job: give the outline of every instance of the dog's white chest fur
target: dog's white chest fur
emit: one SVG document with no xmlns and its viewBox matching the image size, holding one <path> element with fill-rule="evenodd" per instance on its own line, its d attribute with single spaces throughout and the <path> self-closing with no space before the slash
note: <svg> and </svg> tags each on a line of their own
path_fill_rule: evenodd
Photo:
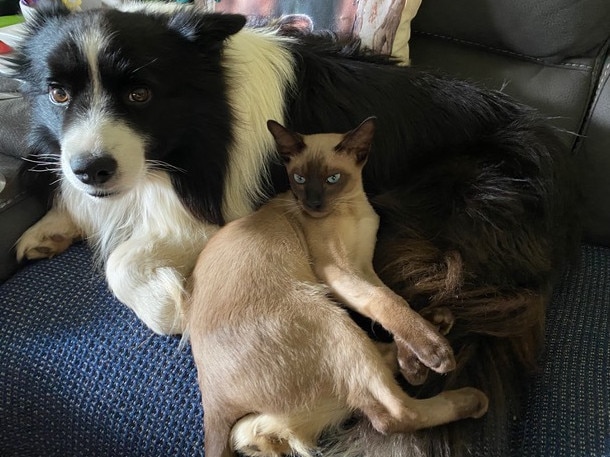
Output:
<svg viewBox="0 0 610 457">
<path fill-rule="evenodd" d="M 116 197 L 98 198 L 87 196 L 67 183 L 62 186 L 61 203 L 79 226 L 83 228 L 84 235 L 105 262 L 106 274 L 109 286 L 119 300 L 128 305 L 148 327 L 158 333 L 181 333 L 183 328 L 182 322 L 184 293 L 183 284 L 193 267 L 197 257 L 208 238 L 217 230 L 217 226 L 198 220 L 183 205 L 174 191 L 168 175 L 161 171 L 147 173 L 131 191 Z"/>
</svg>

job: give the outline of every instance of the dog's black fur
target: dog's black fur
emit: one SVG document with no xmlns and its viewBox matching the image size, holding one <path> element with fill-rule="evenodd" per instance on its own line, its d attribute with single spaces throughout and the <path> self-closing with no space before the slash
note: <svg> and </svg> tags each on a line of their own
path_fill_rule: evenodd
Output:
<svg viewBox="0 0 610 457">
<path fill-rule="evenodd" d="M 346 47 L 323 36 L 302 36 L 283 43 L 294 58 L 295 85 L 284 90 L 285 125 L 302 133 L 347 131 L 366 116 L 377 115 L 379 128 L 364 178 L 366 190 L 382 219 L 375 265 L 383 279 L 416 307 L 447 306 L 457 318 L 449 337 L 458 356 L 458 369 L 448 377 L 431 376 L 423 388 L 411 391 L 427 396 L 443 389 L 477 384 L 491 396 L 489 429 L 504 429 L 510 405 L 514 405 L 527 370 L 534 366 L 542 338 L 545 305 L 553 279 L 577 241 L 574 212 L 576 193 L 568 151 L 542 116 L 499 92 L 484 90 L 468 83 L 401 66 L 352 45 Z M 151 141 L 150 157 L 178 167 L 169 171 L 174 187 L 186 206 L 197 216 L 212 223 L 223 223 L 222 194 L 233 134 L 237 128 L 226 90 L 235 82 L 225 76 L 222 42 L 244 25 L 243 17 L 180 12 L 173 15 L 108 11 L 73 17 L 61 8 L 53 8 L 30 26 L 30 37 L 17 56 L 17 74 L 34 106 L 33 150 L 36 161 L 59 157 L 59 132 L 71 118 L 46 103 L 49 61 L 60 58 L 67 73 L 50 77 L 68 82 L 77 95 L 87 76 L 71 48 L 68 33 L 101 18 L 116 32 L 100 65 L 107 78 L 103 83 L 117 101 L 114 110 Z M 406 455 L 455 456 L 468 447 L 464 428 L 477 424 L 457 423 L 409 438 L 393 437 Z M 136 85 L 143 81 L 152 86 L 158 95 L 145 109 L 126 108 L 120 99 L 125 83 Z M 287 189 L 283 168 L 269 150 L 267 167 L 251 173 L 271 173 L 272 192 Z M 376 449 L 378 437 L 371 437 L 366 445 Z"/>
</svg>

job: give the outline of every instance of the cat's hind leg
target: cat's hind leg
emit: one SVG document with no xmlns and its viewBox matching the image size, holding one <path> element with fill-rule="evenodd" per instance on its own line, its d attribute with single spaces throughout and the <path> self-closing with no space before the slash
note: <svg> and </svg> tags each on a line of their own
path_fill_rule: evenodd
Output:
<svg viewBox="0 0 610 457">
<path fill-rule="evenodd" d="M 398 386 L 383 379 L 376 380 L 369 378 L 368 384 L 369 390 L 351 402 L 353 406 L 361 410 L 368 418 L 375 429 L 382 434 L 399 433 L 406 433 L 447 423 L 467 418 L 479 418 L 486 413 L 488 406 L 487 396 L 480 390 L 468 387 L 460 389 L 447 391 L 432 397 L 424 399 L 417 399 L 407 396 Z"/>
<path fill-rule="evenodd" d="M 443 424 L 462 419 L 481 417 L 488 409 L 488 399 L 484 393 L 474 388 L 464 388 L 445 392 L 429 398 L 418 399 L 408 396 L 397 383 L 391 368 L 385 363 L 381 352 L 364 333 L 357 331 L 352 333 L 345 332 L 342 336 L 345 343 L 341 356 L 335 358 L 335 375 L 345 383 L 347 397 L 346 401 L 348 408 L 363 411 L 377 431 L 384 434 L 401 432 L 403 433 Z"/>
</svg>

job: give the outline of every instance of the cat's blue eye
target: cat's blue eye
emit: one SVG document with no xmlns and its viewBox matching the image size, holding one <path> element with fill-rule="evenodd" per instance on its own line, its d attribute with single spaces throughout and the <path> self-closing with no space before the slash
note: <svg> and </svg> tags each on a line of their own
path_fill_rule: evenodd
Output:
<svg viewBox="0 0 610 457">
<path fill-rule="evenodd" d="M 326 182 L 330 184 L 334 184 L 338 182 L 340 178 L 340 173 L 337 173 L 330 176 L 326 179 Z"/>
<path fill-rule="evenodd" d="M 306 178 L 302 176 L 295 173 L 294 175 L 293 173 L 293 178 L 295 182 L 299 184 L 303 184 L 306 182 Z"/>
</svg>

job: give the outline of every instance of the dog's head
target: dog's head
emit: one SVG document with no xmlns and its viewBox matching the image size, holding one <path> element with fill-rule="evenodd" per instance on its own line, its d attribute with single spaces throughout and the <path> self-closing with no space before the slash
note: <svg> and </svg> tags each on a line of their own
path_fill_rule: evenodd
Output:
<svg viewBox="0 0 610 457">
<path fill-rule="evenodd" d="M 69 185 L 95 198 L 105 198 L 131 191 L 149 170 L 160 167 L 170 171 L 175 187 L 185 203 L 195 214 L 217 223 L 221 221 L 220 206 L 223 176 L 226 168 L 226 150 L 231 140 L 230 112 L 226 99 L 221 57 L 224 40 L 241 29 L 246 21 L 242 15 L 200 14 L 189 8 L 177 8 L 172 11 L 135 11 L 99 10 L 72 14 L 58 2 L 42 2 L 16 55 L 14 70 L 33 106 L 33 158 L 59 173 Z M 204 194 L 200 199 L 193 199 L 193 192 Z"/>
</svg>

